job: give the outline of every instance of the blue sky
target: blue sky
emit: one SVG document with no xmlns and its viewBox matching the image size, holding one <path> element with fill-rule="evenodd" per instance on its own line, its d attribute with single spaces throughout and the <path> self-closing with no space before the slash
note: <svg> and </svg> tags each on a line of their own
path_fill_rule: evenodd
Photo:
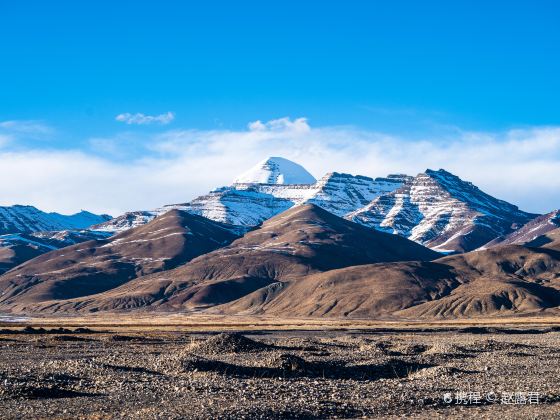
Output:
<svg viewBox="0 0 560 420">
<path fill-rule="evenodd" d="M 0 125 L 0 150 L 12 163 L 28 154 L 52 153 L 57 158 L 79 155 L 123 168 L 158 159 L 173 159 L 168 150 L 160 146 L 172 136 L 193 145 L 186 133 L 206 139 L 214 132 L 246 134 L 248 122 L 305 117 L 310 127 L 332 135 L 365 135 L 372 144 L 385 135 L 413 148 L 425 141 L 447 150 L 462 142 L 472 148 L 472 138 L 503 145 L 523 129 L 525 141 L 543 142 L 534 133 L 560 126 L 560 24 L 560 3 L 553 1 L 344 1 L 195 2 L 173 1 L 4 1 L 0 7 Z M 495 193 L 539 212 L 560 200 L 556 194 L 539 204 L 520 192 L 532 190 L 529 179 L 521 190 L 500 188 L 501 178 L 476 176 L 479 171 L 464 169 L 476 160 L 451 168 Z M 186 200 L 208 186 L 197 181 L 200 189 L 187 188 L 187 180 L 180 191 L 140 201 L 122 202 L 113 209 L 97 191 L 87 200 L 69 189 L 64 194 L 83 199 L 82 205 L 116 212 L 140 206 L 166 204 L 157 200 Z M 302 163 L 319 171 L 329 167 L 378 176 L 397 165 L 359 166 L 353 171 L 343 158 L 320 165 L 305 159 L 308 154 L 301 152 Z M 58 210 L 49 193 L 28 195 L 0 189 L 2 204 L 25 200 Z M 549 159 L 542 167 L 545 179 L 550 171 L 560 168 L 555 133 L 545 148 Z M 223 183 L 249 161 L 231 154 L 232 163 L 223 169 Z M 441 153 L 441 160 L 419 159 L 418 165 L 448 167 L 451 158 Z M 25 188 L 38 188 L 41 181 L 27 174 Z M 68 199 L 60 208 L 69 211 L 80 205 Z M 202 158 L 209 154 L 201 143 L 196 151 Z M 414 165 L 404 166 L 402 171 L 418 169 Z M 267 151 L 256 148 L 254 158 Z M 127 119 L 126 113 L 144 115 Z"/>
</svg>

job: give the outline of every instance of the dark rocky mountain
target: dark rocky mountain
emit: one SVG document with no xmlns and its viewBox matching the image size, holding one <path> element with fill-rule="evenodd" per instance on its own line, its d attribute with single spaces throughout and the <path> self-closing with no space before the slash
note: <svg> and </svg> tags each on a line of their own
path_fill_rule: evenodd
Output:
<svg viewBox="0 0 560 420">
<path fill-rule="evenodd" d="M 218 188 L 187 203 L 165 206 L 151 211 L 131 212 L 94 227 L 100 230 L 111 232 L 118 232 L 146 223 L 156 216 L 174 208 L 183 210 L 206 217 L 212 220 L 247 228 L 251 228 L 292 207 L 303 204 L 314 204 L 334 214 L 368 227 L 403 236 L 440 252 L 450 253 L 465 252 L 476 249 L 498 238 L 505 237 L 539 215 L 524 212 L 511 204 L 488 195 L 475 186 L 444 170 L 429 170 L 414 177 L 400 174 L 375 179 L 363 176 L 331 172 L 315 182 L 312 176 L 301 166 L 281 158 L 269 158 L 237 178 L 232 185 Z"/>
<path fill-rule="evenodd" d="M 0 285 L 5 291 L 0 301 L 1 311 L 47 311 L 80 312 L 133 310 L 181 311 L 192 310 L 231 315 L 259 314 L 282 317 L 341 317 L 403 320 L 542 315 L 560 309 L 560 228 L 550 231 L 525 245 L 505 245 L 438 258 L 438 254 L 402 237 L 369 229 L 338 217 L 314 205 L 303 205 L 291 209 L 265 222 L 258 228 L 225 246 L 218 245 L 211 251 L 170 268 L 157 264 L 155 250 L 176 249 L 176 244 L 160 242 L 165 239 L 184 236 L 179 232 L 166 230 L 168 216 L 159 217 L 149 224 L 102 241 L 94 241 L 67 248 L 64 256 L 57 251 L 38 257 L 0 277 Z M 196 217 L 187 213 L 173 210 L 168 217 Z M 83 272 L 78 273 L 77 255 L 84 263 Z M 120 266 L 106 265 L 113 258 Z M 112 251 L 105 256 L 103 248 L 108 248 Z M 95 273 L 88 271 L 97 267 L 102 268 Z M 184 227 L 184 222 L 171 224 Z M 213 222 L 199 218 L 204 224 Z M 220 232 L 230 232 L 220 226 Z M 137 271 L 132 275 L 131 266 Z"/>
<path fill-rule="evenodd" d="M 520 210 L 515 206 L 486 194 L 471 183 L 467 182 L 444 170 L 428 170 L 409 181 L 402 187 L 379 197 L 363 208 L 352 213 L 346 217 L 363 225 L 400 235 L 441 252 L 464 252 L 473 250 L 501 236 L 507 235 L 537 216 Z"/>
<path fill-rule="evenodd" d="M 42 212 L 32 207 L 18 206 L 0 208 L 0 310 L 19 312 L 46 311 L 190 310 L 237 314 L 261 314 L 286 317 L 307 316 L 425 319 L 546 313 L 553 309 L 560 310 L 560 211 L 540 216 L 524 212 L 515 206 L 491 196 L 447 171 L 427 171 L 414 177 L 399 174 L 377 179 L 332 172 L 317 181 L 301 166 L 280 158 L 269 158 L 235 180 L 234 184 L 215 190 L 188 203 L 167 206 L 151 211 L 130 212 L 111 220 L 85 212 L 70 216 Z"/>
<path fill-rule="evenodd" d="M 91 225 L 101 223 L 111 219 L 109 215 L 96 215 L 86 211 L 82 211 L 73 215 L 64 215 L 57 213 L 46 213 L 32 206 L 13 205 L 0 207 L 0 274 L 30 259 L 47 252 L 66 246 L 106 235 L 85 231 Z"/>
<path fill-rule="evenodd" d="M 232 185 L 218 188 L 187 203 L 169 205 L 151 211 L 131 212 L 94 227 L 100 230 L 118 232 L 146 223 L 158 215 L 172 209 L 181 209 L 216 221 L 244 227 L 253 227 L 274 216 L 294 206 L 306 203 L 311 203 L 323 208 L 336 215 L 343 216 L 366 205 L 375 198 L 399 187 L 410 178 L 405 175 L 390 175 L 385 178 L 375 178 L 332 172 L 317 181 L 300 165 L 282 158 L 271 157 L 258 164 L 253 168 L 238 177 Z"/>
</svg>

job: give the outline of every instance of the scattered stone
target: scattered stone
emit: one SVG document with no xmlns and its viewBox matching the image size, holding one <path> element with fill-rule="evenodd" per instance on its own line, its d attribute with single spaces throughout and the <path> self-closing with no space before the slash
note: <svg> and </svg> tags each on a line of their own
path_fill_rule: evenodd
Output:
<svg viewBox="0 0 560 420">
<path fill-rule="evenodd" d="M 192 346 L 191 351 L 203 354 L 210 354 L 235 353 L 256 352 L 268 349 L 270 346 L 265 344 L 248 338 L 238 333 L 221 333 L 207 339 L 201 343 L 197 343 Z"/>
<path fill-rule="evenodd" d="M 429 367 L 421 369 L 415 372 L 408 376 L 409 379 L 419 379 L 436 378 L 444 376 L 451 376 L 456 374 L 459 372 L 456 368 L 444 366 L 432 366 L 434 367 Z"/>
<path fill-rule="evenodd" d="M 64 342 L 75 342 L 92 341 L 89 339 L 78 336 L 70 335 L 56 335 L 58 336 L 53 336 L 52 339 L 53 341 Z"/>
<path fill-rule="evenodd" d="M 306 363 L 304 359 L 300 357 L 290 354 L 282 354 L 278 355 L 275 355 L 272 359 L 267 362 L 267 367 L 278 369 L 284 372 L 289 373 L 302 373 L 306 371 Z"/>
<path fill-rule="evenodd" d="M 552 350 L 560 348 L 560 334 L 506 334 L 479 336 L 464 334 L 423 332 L 418 334 L 397 332 L 363 333 L 357 338 L 346 338 L 344 331 L 273 331 L 266 335 L 266 344 L 240 335 L 242 340 L 214 336 L 195 344 L 196 350 L 185 351 L 187 341 L 184 332 L 130 332 L 131 340 L 112 340 L 113 334 L 98 332 L 94 341 L 77 341 L 71 345 L 56 345 L 55 341 L 70 339 L 60 337 L 79 337 L 73 329 L 72 334 L 26 335 L 20 327 L 16 342 L 0 343 L 0 410 L 2 419 L 37 418 L 196 418 L 245 419 L 395 418 L 558 418 L 560 411 L 558 388 L 560 355 Z M 497 402 L 475 406 L 454 404 L 458 391 L 496 392 Z M 513 405 L 500 404 L 502 391 L 539 392 L 539 404 Z M 37 338 L 52 345 L 37 346 Z M 453 403 L 444 401 L 447 393 Z M 153 341 L 154 335 L 163 341 Z"/>
<path fill-rule="evenodd" d="M 390 347 L 390 353 L 404 355 L 416 355 L 424 352 L 428 350 L 428 346 L 423 344 L 413 343 L 405 343 L 396 345 Z"/>
</svg>

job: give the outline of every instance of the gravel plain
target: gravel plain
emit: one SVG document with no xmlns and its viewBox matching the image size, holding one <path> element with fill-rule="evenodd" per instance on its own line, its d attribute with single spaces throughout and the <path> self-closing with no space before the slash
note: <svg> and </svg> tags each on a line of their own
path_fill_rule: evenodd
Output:
<svg viewBox="0 0 560 420">
<path fill-rule="evenodd" d="M 128 419 L 185 418 L 215 419 L 322 418 L 460 418 L 495 419 L 560 418 L 560 333 L 556 329 L 522 330 L 466 328 L 456 330 L 356 331 L 257 331 L 219 334 L 204 332 L 131 332 L 126 334 L 85 329 L 28 329 L 0 330 L 0 412 L 3 419 L 26 418 L 95 419 L 124 418 Z"/>
</svg>

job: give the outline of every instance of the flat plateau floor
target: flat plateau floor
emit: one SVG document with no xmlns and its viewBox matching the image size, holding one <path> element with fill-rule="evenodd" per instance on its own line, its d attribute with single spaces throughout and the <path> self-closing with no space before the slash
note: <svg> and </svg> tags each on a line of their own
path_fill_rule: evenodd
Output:
<svg viewBox="0 0 560 420">
<path fill-rule="evenodd" d="M 558 319 L 512 319 L 424 323 L 400 322 L 292 320 L 147 315 L 132 317 L 114 315 L 77 318 L 35 318 L 0 324 L 0 418 L 136 419 L 167 418 L 249 419 L 256 418 L 432 418 L 545 419 L 560 418 L 560 329 Z M 223 331 L 239 333 L 216 335 Z"/>
</svg>

